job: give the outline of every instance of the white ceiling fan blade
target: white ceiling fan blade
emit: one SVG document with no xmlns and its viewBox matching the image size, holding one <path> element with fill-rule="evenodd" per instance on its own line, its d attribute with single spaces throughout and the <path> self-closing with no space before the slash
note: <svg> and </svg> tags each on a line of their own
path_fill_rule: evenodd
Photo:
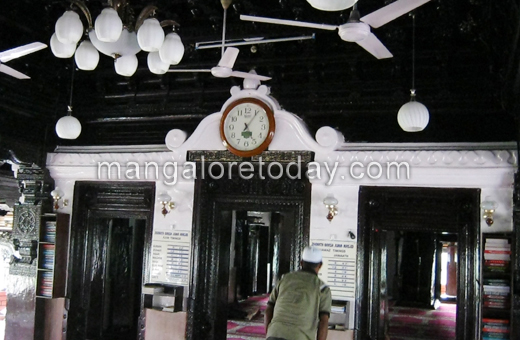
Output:
<svg viewBox="0 0 520 340">
<path fill-rule="evenodd" d="M 399 0 L 392 3 L 361 18 L 359 20 L 368 24 L 372 27 L 377 28 L 403 15 L 428 2 L 432 0 Z"/>
<path fill-rule="evenodd" d="M 268 77 L 250 73 L 238 71 L 232 71 L 230 76 L 237 77 L 248 79 L 253 79 L 265 81 L 266 80 L 270 80 L 271 78 L 272 77 Z"/>
<path fill-rule="evenodd" d="M 300 27 L 313 28 L 327 30 L 336 30 L 338 26 L 324 24 L 320 24 L 297 21 L 278 19 L 262 17 L 245 15 L 240 15 L 240 19 L 245 21 L 249 21 L 265 23 L 284 25 Z"/>
<path fill-rule="evenodd" d="M 19 79 L 30 79 L 30 77 L 18 71 L 17 71 L 10 67 L 3 64 L 0 64 L 0 72 L 7 74 Z"/>
<path fill-rule="evenodd" d="M 186 73 L 193 72 L 211 72 L 211 70 L 209 69 L 170 69 L 166 72 Z"/>
<path fill-rule="evenodd" d="M 37 51 L 43 49 L 47 47 L 47 45 L 39 42 L 35 42 L 29 44 L 14 48 L 0 53 L 0 62 L 4 63 L 9 61 Z"/>
<path fill-rule="evenodd" d="M 219 67 L 229 68 L 232 69 L 237 58 L 239 51 L 239 49 L 234 47 L 228 47 L 225 51 L 221 59 L 218 64 Z"/>
<path fill-rule="evenodd" d="M 390 58 L 394 56 L 390 52 L 376 36 L 371 32 L 365 39 L 355 42 L 378 59 Z"/>
</svg>

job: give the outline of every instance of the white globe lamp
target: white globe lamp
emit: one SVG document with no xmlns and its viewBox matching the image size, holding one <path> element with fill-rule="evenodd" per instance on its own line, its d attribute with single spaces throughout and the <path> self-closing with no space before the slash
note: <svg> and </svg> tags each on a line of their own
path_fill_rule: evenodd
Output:
<svg viewBox="0 0 520 340">
<path fill-rule="evenodd" d="M 75 59 L 77 67 L 82 70 L 89 71 L 93 70 L 97 67 L 99 60 L 99 53 L 95 47 L 94 47 L 90 41 L 83 41 L 79 46 L 75 54 Z"/>
<path fill-rule="evenodd" d="M 158 52 L 151 52 L 148 54 L 147 61 L 148 67 L 151 72 L 155 74 L 164 74 L 168 71 L 169 67 L 169 64 L 163 62 L 160 57 Z"/>
<path fill-rule="evenodd" d="M 95 31 L 98 39 L 103 42 L 114 42 L 118 40 L 121 34 L 123 27 L 122 21 L 119 16 L 117 12 L 114 8 L 109 7 L 102 10 L 101 14 L 96 18 L 95 23 Z"/>
<path fill-rule="evenodd" d="M 75 52 L 76 48 L 76 43 L 64 44 L 59 41 L 56 35 L 56 33 L 54 33 L 51 37 L 50 44 L 51 50 L 54 55 L 59 58 L 69 58 L 73 56 Z"/>
<path fill-rule="evenodd" d="M 338 11 L 346 9 L 351 7 L 359 0 L 307 0 L 308 3 L 313 7 L 319 10 L 326 11 Z"/>
<path fill-rule="evenodd" d="M 58 19 L 55 25 L 55 30 L 57 38 L 62 44 L 74 44 L 78 43 L 82 36 L 84 32 L 84 28 L 80 18 L 78 14 L 72 10 L 68 10 Z"/>
<path fill-rule="evenodd" d="M 412 90 L 411 100 L 407 103 L 402 106 L 398 112 L 397 117 L 398 123 L 403 130 L 407 132 L 418 132 L 423 130 L 428 125 L 429 121 L 429 112 L 425 105 L 419 102 L 415 101 L 415 90 Z"/>
<path fill-rule="evenodd" d="M 160 23 L 157 19 L 153 18 L 147 18 L 143 23 L 139 29 L 137 33 L 137 39 L 140 47 L 143 51 L 152 52 L 159 51 L 163 43 L 165 36 L 164 31 Z"/>
<path fill-rule="evenodd" d="M 138 60 L 136 56 L 137 55 L 125 55 L 115 59 L 115 70 L 117 74 L 128 77 L 132 76 L 136 71 L 138 66 Z"/>
<path fill-rule="evenodd" d="M 59 138 L 66 139 L 77 139 L 80 134 L 82 129 L 81 124 L 78 119 L 70 115 L 68 115 L 59 119 L 56 125 L 55 129 L 57 134 Z"/>
<path fill-rule="evenodd" d="M 184 54 L 184 46 L 179 35 L 173 32 L 166 35 L 163 44 L 160 49 L 159 52 L 160 57 L 163 62 L 172 65 L 177 65 L 181 61 Z"/>
</svg>

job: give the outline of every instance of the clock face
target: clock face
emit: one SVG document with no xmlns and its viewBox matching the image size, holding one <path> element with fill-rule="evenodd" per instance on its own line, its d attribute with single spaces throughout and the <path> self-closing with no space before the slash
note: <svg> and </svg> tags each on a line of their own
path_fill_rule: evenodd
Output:
<svg viewBox="0 0 520 340">
<path fill-rule="evenodd" d="M 221 136 L 226 147 L 233 153 L 242 157 L 249 157 L 260 153 L 267 148 L 273 137 L 275 125 L 273 113 L 271 109 L 263 102 L 259 100 L 251 98 L 238 100 L 227 107 L 223 115 L 221 122 Z"/>
</svg>

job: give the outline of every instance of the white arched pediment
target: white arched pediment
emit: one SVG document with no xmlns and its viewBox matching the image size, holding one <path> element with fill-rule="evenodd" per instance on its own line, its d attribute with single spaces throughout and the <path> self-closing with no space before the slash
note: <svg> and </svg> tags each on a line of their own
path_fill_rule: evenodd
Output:
<svg viewBox="0 0 520 340">
<path fill-rule="evenodd" d="M 240 89 L 237 85 L 231 89 L 231 97 L 225 102 L 220 111 L 212 114 L 201 121 L 197 128 L 188 139 L 185 133 L 177 129 L 171 130 L 164 141 L 169 149 L 181 155 L 185 155 L 187 150 L 224 150 L 226 149 L 220 136 L 220 121 L 223 113 L 230 104 L 239 99 L 248 98 L 253 98 L 261 100 L 267 104 L 273 109 L 276 126 L 275 134 L 268 150 L 292 150 L 311 151 L 325 154 L 330 152 L 337 148 L 343 141 L 343 136 L 335 130 L 329 127 L 325 127 L 319 130 L 317 134 L 320 143 L 319 144 L 309 132 L 303 120 L 291 113 L 282 109 L 278 102 L 270 95 L 270 91 L 267 86 L 263 85 L 255 89 Z"/>
</svg>

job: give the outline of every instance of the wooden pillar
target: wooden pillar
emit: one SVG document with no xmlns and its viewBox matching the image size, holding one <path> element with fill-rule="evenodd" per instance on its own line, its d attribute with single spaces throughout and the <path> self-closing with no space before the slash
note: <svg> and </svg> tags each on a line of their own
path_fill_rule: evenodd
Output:
<svg viewBox="0 0 520 340">
<path fill-rule="evenodd" d="M 34 165 L 21 165 L 17 173 L 17 177 L 24 202 L 15 205 L 12 238 L 16 254 L 11 257 L 10 271 L 10 278 L 7 287 L 8 302 L 6 320 L 5 340 L 33 340 L 35 327 L 36 285 L 36 273 L 37 263 L 36 259 L 40 219 L 43 209 L 42 204 L 47 207 L 49 195 L 49 187 L 45 183 L 46 176 L 44 170 Z"/>
</svg>

